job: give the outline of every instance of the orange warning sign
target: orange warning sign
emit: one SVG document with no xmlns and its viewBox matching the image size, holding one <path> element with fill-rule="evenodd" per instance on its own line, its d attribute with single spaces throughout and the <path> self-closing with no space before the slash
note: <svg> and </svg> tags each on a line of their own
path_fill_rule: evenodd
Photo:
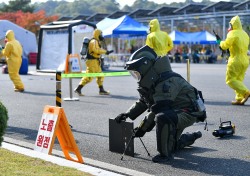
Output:
<svg viewBox="0 0 250 176">
<path fill-rule="evenodd" d="M 55 139 L 55 137 L 57 137 L 60 145 L 64 154 L 66 159 L 82 163 L 84 162 L 79 149 L 76 143 L 72 132 L 68 122 L 64 111 L 61 107 L 50 106 L 46 105 L 44 109 L 37 136 L 35 144 L 34 150 L 37 151 L 44 153 L 51 154 L 52 152 L 53 147 Z M 71 152 L 75 154 L 78 160 L 75 159 L 70 156 Z"/>
<path fill-rule="evenodd" d="M 80 73 L 82 72 L 82 68 L 79 55 L 77 54 L 67 54 L 66 60 L 65 63 L 65 71 L 66 75 L 68 73 Z"/>
</svg>

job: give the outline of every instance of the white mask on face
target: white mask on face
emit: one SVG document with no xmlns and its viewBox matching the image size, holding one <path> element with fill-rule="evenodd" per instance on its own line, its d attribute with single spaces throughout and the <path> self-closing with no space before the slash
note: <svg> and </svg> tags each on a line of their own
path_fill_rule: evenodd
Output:
<svg viewBox="0 0 250 176">
<path fill-rule="evenodd" d="M 141 75 L 138 71 L 130 70 L 129 71 L 130 73 L 133 77 L 134 78 L 138 81 L 142 80 L 141 79 Z"/>
</svg>

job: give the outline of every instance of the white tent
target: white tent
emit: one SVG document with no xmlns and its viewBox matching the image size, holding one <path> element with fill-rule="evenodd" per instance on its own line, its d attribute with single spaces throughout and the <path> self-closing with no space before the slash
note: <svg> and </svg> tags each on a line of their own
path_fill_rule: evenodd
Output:
<svg viewBox="0 0 250 176">
<path fill-rule="evenodd" d="M 3 42 L 7 31 L 9 30 L 13 30 L 15 34 L 15 38 L 20 42 L 23 47 L 23 57 L 27 58 L 29 54 L 29 53 L 33 52 L 37 52 L 37 43 L 35 34 L 13 23 L 7 20 L 0 20 L 0 35 L 1 45 L 4 45 L 4 42 Z"/>
<path fill-rule="evenodd" d="M 39 39 L 38 43 L 37 70 L 44 71 L 51 71 L 53 72 L 57 70 L 64 70 L 65 66 L 65 62 L 67 54 L 80 54 L 80 49 L 82 45 L 82 41 L 85 36 L 91 38 L 96 25 L 87 21 L 81 20 L 73 20 L 71 21 L 56 21 L 40 27 Z"/>
<path fill-rule="evenodd" d="M 96 24 L 97 28 L 102 30 L 104 38 L 105 37 L 120 37 L 124 36 L 124 35 L 128 37 L 141 36 L 145 36 L 147 35 L 148 27 L 143 25 L 143 24 L 138 22 L 132 18 L 126 15 L 116 19 L 106 18 Z"/>
<path fill-rule="evenodd" d="M 129 43 L 131 38 L 142 38 L 144 42 L 146 36 L 147 36 L 148 27 L 143 25 L 143 24 L 135 20 L 129 16 L 127 15 L 125 15 L 117 19 L 105 18 L 96 24 L 97 28 L 103 31 L 102 32 L 102 33 L 105 38 L 111 37 L 111 43 L 113 46 L 113 38 L 117 38 L 118 40 L 118 44 L 117 48 L 119 53 L 119 49 L 124 47 L 121 47 L 120 42 L 122 42 L 123 39 L 129 39 Z"/>
</svg>

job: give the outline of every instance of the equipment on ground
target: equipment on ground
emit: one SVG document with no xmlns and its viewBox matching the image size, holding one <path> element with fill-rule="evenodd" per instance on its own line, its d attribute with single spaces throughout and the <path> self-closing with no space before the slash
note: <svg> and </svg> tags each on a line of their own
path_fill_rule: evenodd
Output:
<svg viewBox="0 0 250 176">
<path fill-rule="evenodd" d="M 121 123 L 116 123 L 118 122 L 114 119 L 109 118 L 109 150 L 112 152 L 120 153 L 122 154 L 125 148 L 126 153 L 125 153 L 126 155 L 134 157 L 134 139 L 129 137 L 133 135 L 133 122 L 129 122 L 121 121 Z"/>
<path fill-rule="evenodd" d="M 123 158 L 128 147 L 131 141 L 131 140 L 135 138 L 135 134 L 136 132 L 134 129 L 133 132 L 127 145 L 126 148 L 125 148 L 121 158 L 122 161 L 123 159 Z M 147 149 L 145 145 L 140 137 L 138 137 L 140 140 L 148 155 L 149 157 L 150 155 L 150 154 Z"/>
<path fill-rule="evenodd" d="M 221 123 L 218 130 L 214 130 L 212 134 L 214 134 L 212 135 L 216 137 L 220 137 L 222 138 L 228 136 L 232 136 L 235 132 L 235 125 L 230 122 L 232 121 L 224 121 L 226 122 L 221 122 Z"/>
<path fill-rule="evenodd" d="M 116 119 L 109 119 L 109 149 L 111 152 L 122 153 L 122 155 L 121 159 L 122 161 L 124 156 L 126 153 L 126 155 L 134 157 L 134 140 L 136 131 L 135 130 L 133 127 L 133 122 L 130 122 L 122 121 L 119 123 L 118 124 Z M 150 155 L 146 147 L 140 137 L 139 138 L 148 155 L 149 157 Z"/>
</svg>

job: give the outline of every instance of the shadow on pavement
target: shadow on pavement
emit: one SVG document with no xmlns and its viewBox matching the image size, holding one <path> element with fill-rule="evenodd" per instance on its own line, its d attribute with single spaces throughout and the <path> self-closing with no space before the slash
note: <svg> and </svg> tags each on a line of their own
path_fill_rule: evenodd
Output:
<svg viewBox="0 0 250 176">
<path fill-rule="evenodd" d="M 167 165 L 171 165 L 172 167 L 184 170 L 188 170 L 197 171 L 198 173 L 202 173 L 212 175 L 241 175 L 243 172 L 248 173 L 250 164 L 250 162 L 245 161 L 237 158 L 220 158 L 212 157 L 208 158 L 208 157 L 199 156 L 199 153 L 210 152 L 217 151 L 215 150 L 206 148 L 196 147 L 189 147 L 177 152 L 176 152 L 174 160 L 168 163 L 164 163 Z M 234 139 L 238 139 L 242 140 L 244 138 L 240 137 L 236 137 L 235 135 Z"/>
<path fill-rule="evenodd" d="M 8 126 L 6 130 L 5 135 L 8 135 L 6 136 L 11 135 L 9 136 L 13 138 L 13 136 L 22 136 L 20 137 L 30 141 L 35 141 L 37 136 L 38 130 L 33 130 L 25 128 L 16 127 Z"/>
<path fill-rule="evenodd" d="M 106 98 L 121 99 L 122 100 L 138 100 L 139 97 L 131 96 L 127 96 L 115 95 L 109 94 L 111 95 L 104 95 L 90 96 L 92 97 L 99 98 L 103 98 L 101 99 Z"/>
<path fill-rule="evenodd" d="M 247 104 L 243 105 L 232 105 L 231 102 L 227 101 L 222 102 L 224 101 L 213 101 L 205 100 L 205 105 L 211 105 L 224 106 L 228 106 L 239 107 L 250 106 L 250 105 L 245 105 Z"/>
<path fill-rule="evenodd" d="M 109 136 L 95 133 L 92 133 L 80 131 L 73 129 L 71 129 L 73 133 L 74 132 L 84 134 L 94 136 L 96 136 L 108 138 Z"/>
<path fill-rule="evenodd" d="M 29 141 L 33 141 L 30 143 L 34 143 L 35 140 L 36 142 L 37 133 L 38 135 L 38 130 L 25 129 L 25 128 L 14 127 L 8 126 L 6 130 L 5 135 L 10 137 L 11 138 L 16 135 L 17 136 L 22 136 L 20 137 Z M 100 134 L 84 133 L 86 134 L 99 136 L 103 137 L 107 137 L 109 136 L 99 135 Z M 55 144 L 59 144 L 58 140 L 57 139 L 56 137 Z M 79 132 L 79 131 L 72 129 L 72 132 Z M 76 140 L 75 139 L 76 143 L 80 143 L 78 142 L 80 141 Z M 79 133 L 83 133 L 85 132 L 81 132 Z"/>
<path fill-rule="evenodd" d="M 39 96 L 55 96 L 55 94 L 43 93 L 35 92 L 25 91 L 21 93 L 27 94 Z"/>
</svg>

